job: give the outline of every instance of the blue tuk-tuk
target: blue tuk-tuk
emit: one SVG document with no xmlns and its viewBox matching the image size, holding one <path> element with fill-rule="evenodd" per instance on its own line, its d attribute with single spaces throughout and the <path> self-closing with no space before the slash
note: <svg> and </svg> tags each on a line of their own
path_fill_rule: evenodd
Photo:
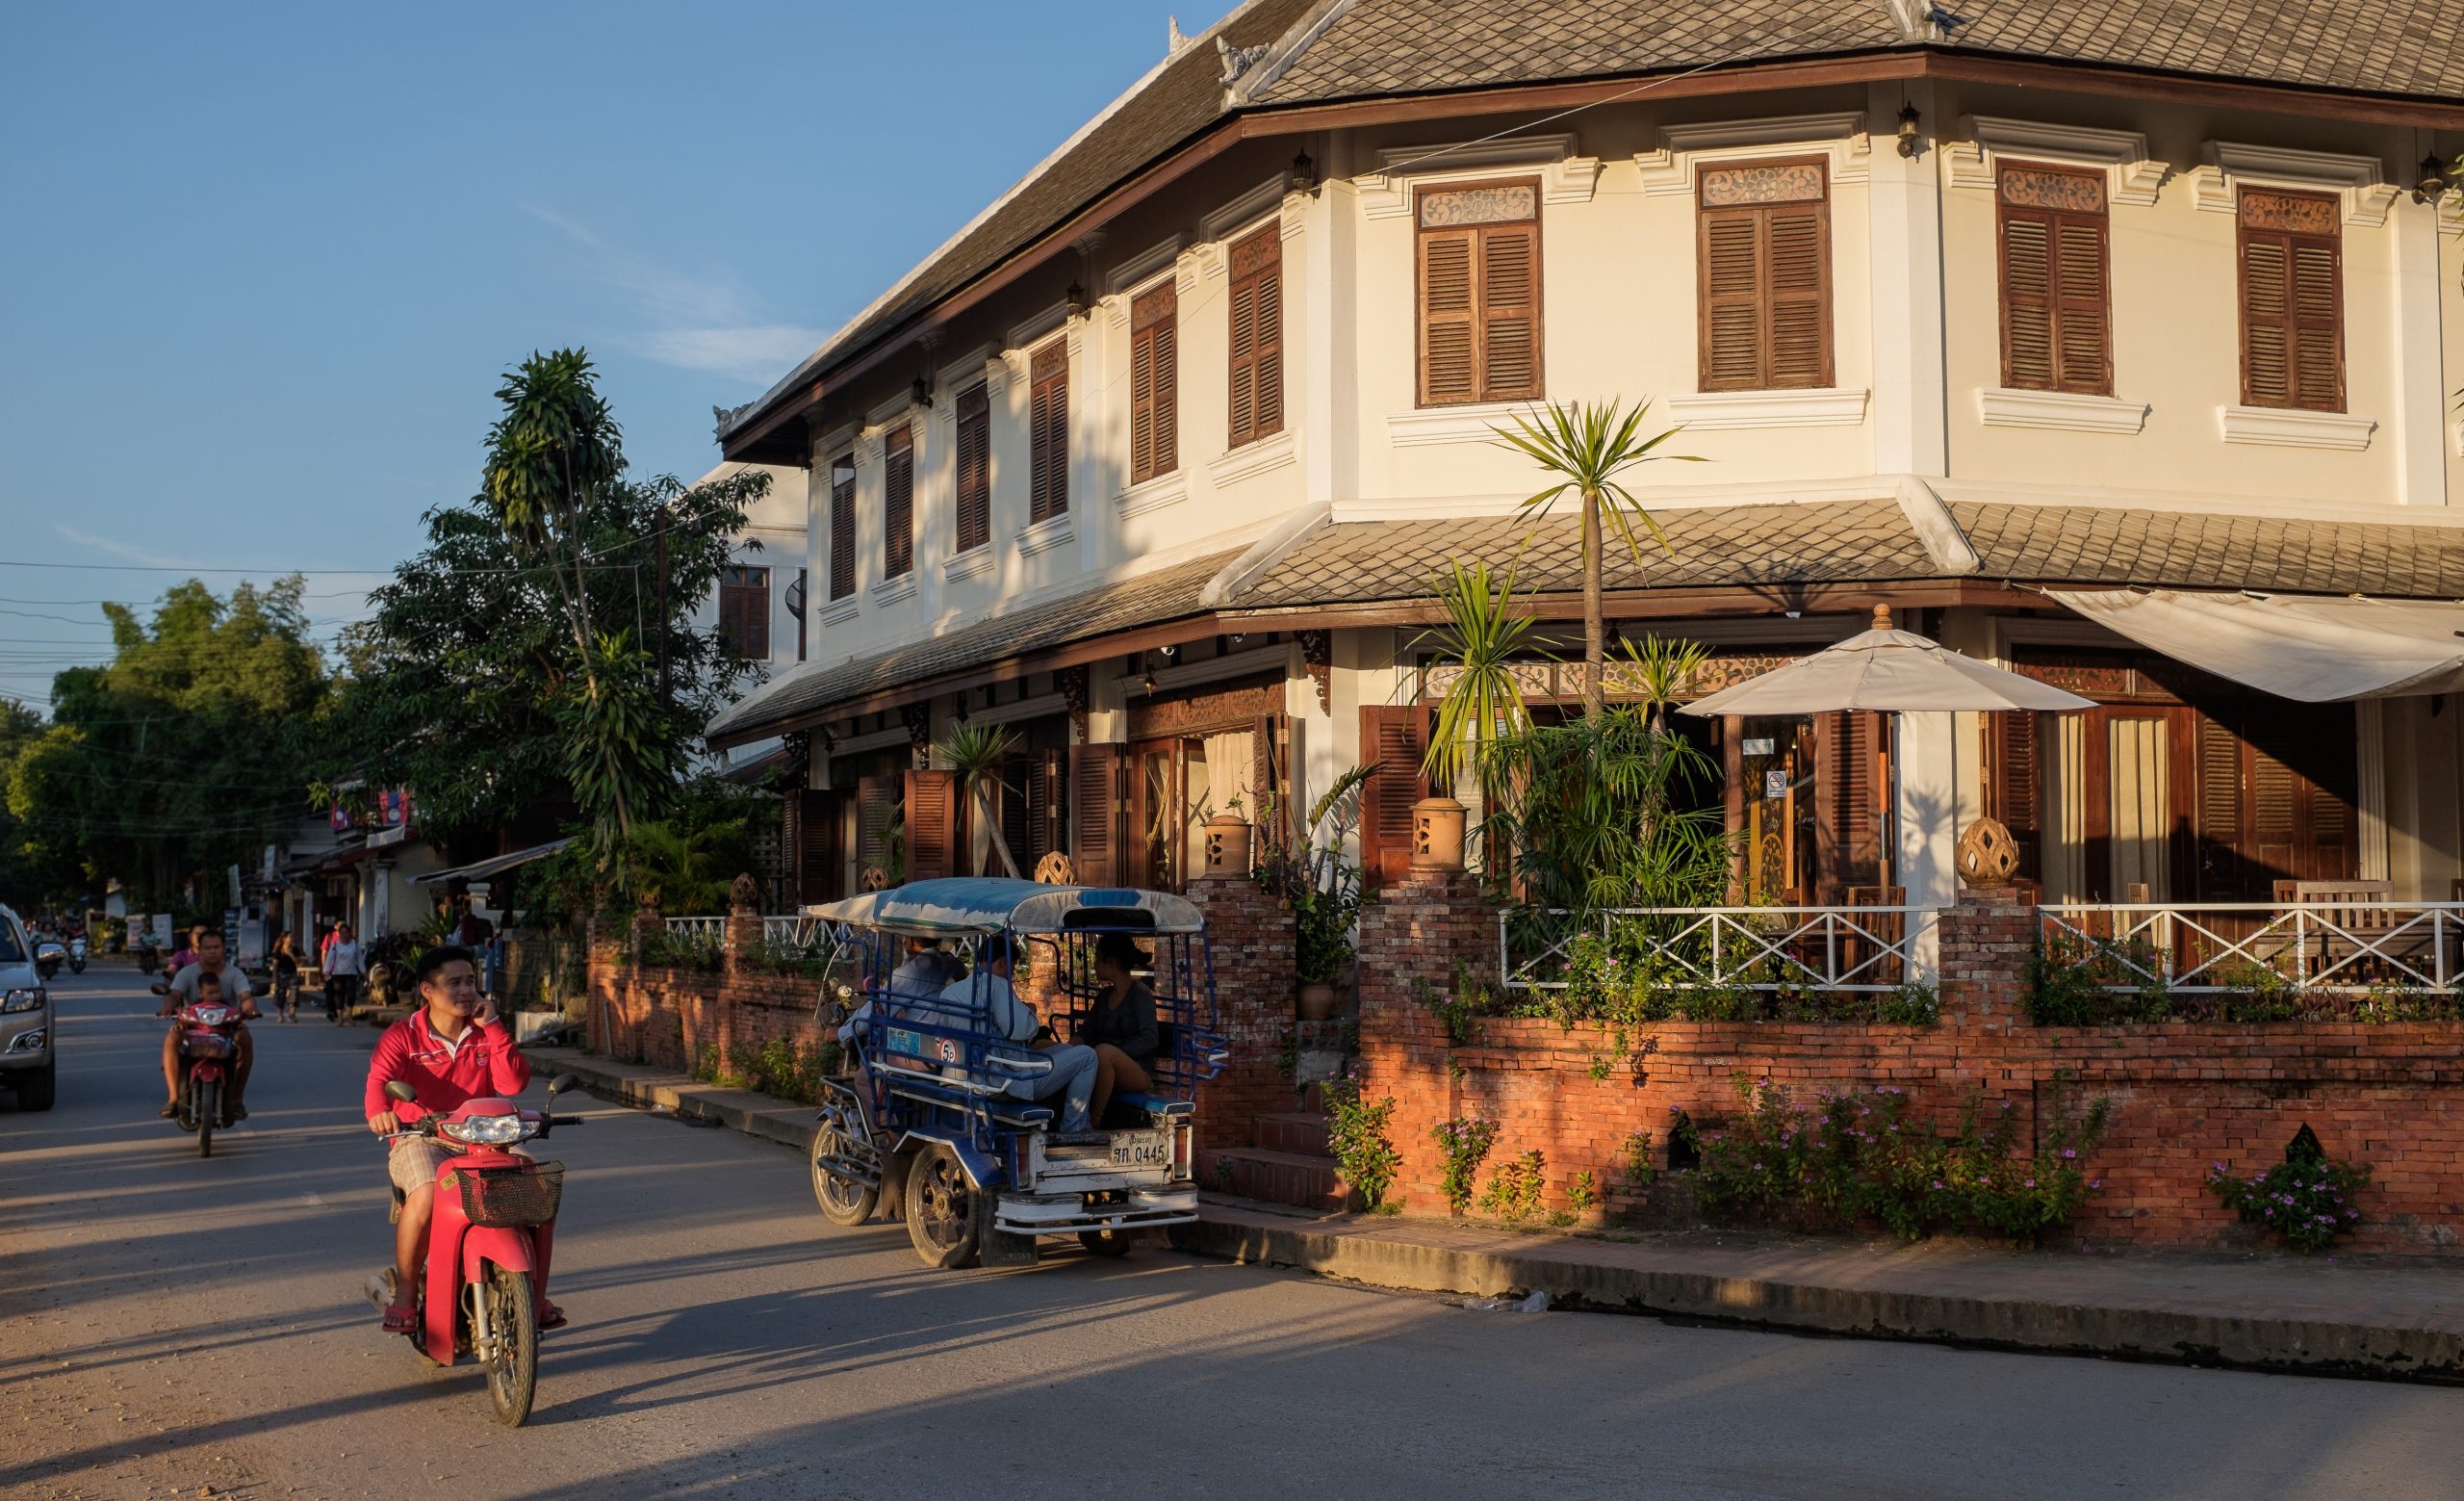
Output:
<svg viewBox="0 0 2464 1501">
<path fill-rule="evenodd" d="M 1074 1234 L 1096 1255 L 1125 1255 L 1137 1229 L 1194 1222 L 1197 1203 L 1194 1173 L 1194 1085 L 1218 1074 L 1226 1058 L 1215 1005 L 1211 958 L 1201 914 L 1186 898 L 1160 892 L 1040 884 L 1008 878 L 930 879 L 804 910 L 827 927 L 834 994 L 847 1023 L 849 1070 L 828 1082 L 810 1152 L 814 1192 L 825 1217 L 844 1227 L 864 1224 L 886 1195 L 928 1266 L 1031 1263 L 1039 1236 Z M 1096 945 L 1111 934 L 1127 935 L 1146 959 L 1139 976 L 1154 995 L 1159 1043 L 1148 1093 L 1120 1096 L 1090 1130 L 1061 1131 L 1063 1100 L 1048 1097 L 1053 1060 L 1043 1048 L 1071 1039 L 1099 990 L 1091 963 Z M 1040 1032 L 1020 1039 L 1021 1016 L 986 964 L 1006 953 L 1014 967 L 1016 1002 L 1043 1001 Z"/>
</svg>

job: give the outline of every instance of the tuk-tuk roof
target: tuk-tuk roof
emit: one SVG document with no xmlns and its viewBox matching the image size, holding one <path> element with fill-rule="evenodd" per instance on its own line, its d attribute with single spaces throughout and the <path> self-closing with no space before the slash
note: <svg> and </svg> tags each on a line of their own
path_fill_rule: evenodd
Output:
<svg viewBox="0 0 2464 1501">
<path fill-rule="evenodd" d="M 802 909 L 805 917 L 860 927 L 926 935 L 1012 931 L 1026 934 L 1053 934 L 1068 928 L 1103 928 L 1102 913 L 1119 912 L 1122 927 L 1163 933 L 1201 932 L 1204 920 L 1194 904 L 1172 893 L 1134 889 L 1044 884 L 1009 878 L 968 877 L 921 881 Z M 1082 914 L 1075 922 L 1067 920 L 1072 913 Z"/>
</svg>

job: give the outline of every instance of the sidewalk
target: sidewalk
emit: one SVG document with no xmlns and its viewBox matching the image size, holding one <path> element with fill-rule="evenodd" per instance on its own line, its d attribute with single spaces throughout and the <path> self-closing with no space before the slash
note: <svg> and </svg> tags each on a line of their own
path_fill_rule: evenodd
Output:
<svg viewBox="0 0 2464 1501">
<path fill-rule="evenodd" d="M 1553 1306 L 1629 1312 L 1788 1331 L 2311 1374 L 2464 1384 L 2464 1268 L 2185 1253 L 2015 1253 L 1930 1243 L 1909 1246 L 1690 1231 L 1627 1238 L 1509 1230 L 1481 1223 L 1353 1214 L 1317 1215 L 1203 1194 L 1202 1224 L 1173 1232 L 1183 1248 L 1230 1260 L 1288 1267 L 1392 1289 L 1480 1296 L 1547 1291 Z M 561 1048 L 526 1049 L 542 1075 L 571 1070 L 600 1095 L 705 1119 L 801 1149 L 810 1136 L 811 1108 Z"/>
</svg>

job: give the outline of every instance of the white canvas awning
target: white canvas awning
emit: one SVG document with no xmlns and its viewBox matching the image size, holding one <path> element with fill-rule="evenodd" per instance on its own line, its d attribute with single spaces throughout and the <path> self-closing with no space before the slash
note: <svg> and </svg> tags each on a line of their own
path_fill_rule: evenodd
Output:
<svg viewBox="0 0 2464 1501">
<path fill-rule="evenodd" d="M 1887 608 L 1876 608 L 1874 628 L 1717 693 L 1680 708 L 1681 712 L 1704 716 L 1796 715 L 1838 711 L 1920 712 L 2076 711 L 2092 707 L 2090 701 L 2053 686 L 1956 654 L 1925 637 L 1891 628 Z"/>
<path fill-rule="evenodd" d="M 2128 589 L 2052 593 L 2052 597 L 2091 620 L 2169 658 L 2249 686 L 2297 701 L 2321 703 L 2464 691 L 2464 605 L 2238 593 Z"/>
</svg>

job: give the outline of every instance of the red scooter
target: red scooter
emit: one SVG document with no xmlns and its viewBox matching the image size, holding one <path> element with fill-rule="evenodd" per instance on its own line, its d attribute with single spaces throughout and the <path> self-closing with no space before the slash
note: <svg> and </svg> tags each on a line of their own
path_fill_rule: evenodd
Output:
<svg viewBox="0 0 2464 1501">
<path fill-rule="evenodd" d="M 534 1400 L 538 1333 L 536 1306 L 544 1302 L 563 1173 L 563 1164 L 530 1159 L 509 1150 L 522 1141 L 549 1135 L 553 1126 L 582 1124 L 583 1117 L 525 1111 L 502 1098 L 475 1098 L 455 1111 L 423 1117 L 414 1128 L 468 1149 L 439 1165 L 433 1214 L 424 1252 L 423 1285 L 411 1303 L 421 1309 L 419 1332 L 408 1337 L 431 1362 L 447 1367 L 467 1352 L 483 1363 L 496 1414 L 509 1427 L 524 1423 Z M 400 1301 L 390 1267 L 369 1289 L 380 1308 Z M 416 1091 L 397 1079 L 384 1086 L 389 1099 L 414 1102 Z M 549 1084 L 551 1098 L 579 1083 L 567 1074 Z M 398 1220 L 403 1195 L 395 1190 L 394 1217 Z"/>
<path fill-rule="evenodd" d="M 178 1011 L 179 1049 L 183 1067 L 176 1123 L 183 1130 L 196 1133 L 201 1156 L 211 1157 L 214 1130 L 232 1125 L 228 1102 L 229 1082 L 237 1065 L 237 1029 L 244 1016 L 238 1007 L 217 1000 L 192 1002 Z"/>
</svg>

